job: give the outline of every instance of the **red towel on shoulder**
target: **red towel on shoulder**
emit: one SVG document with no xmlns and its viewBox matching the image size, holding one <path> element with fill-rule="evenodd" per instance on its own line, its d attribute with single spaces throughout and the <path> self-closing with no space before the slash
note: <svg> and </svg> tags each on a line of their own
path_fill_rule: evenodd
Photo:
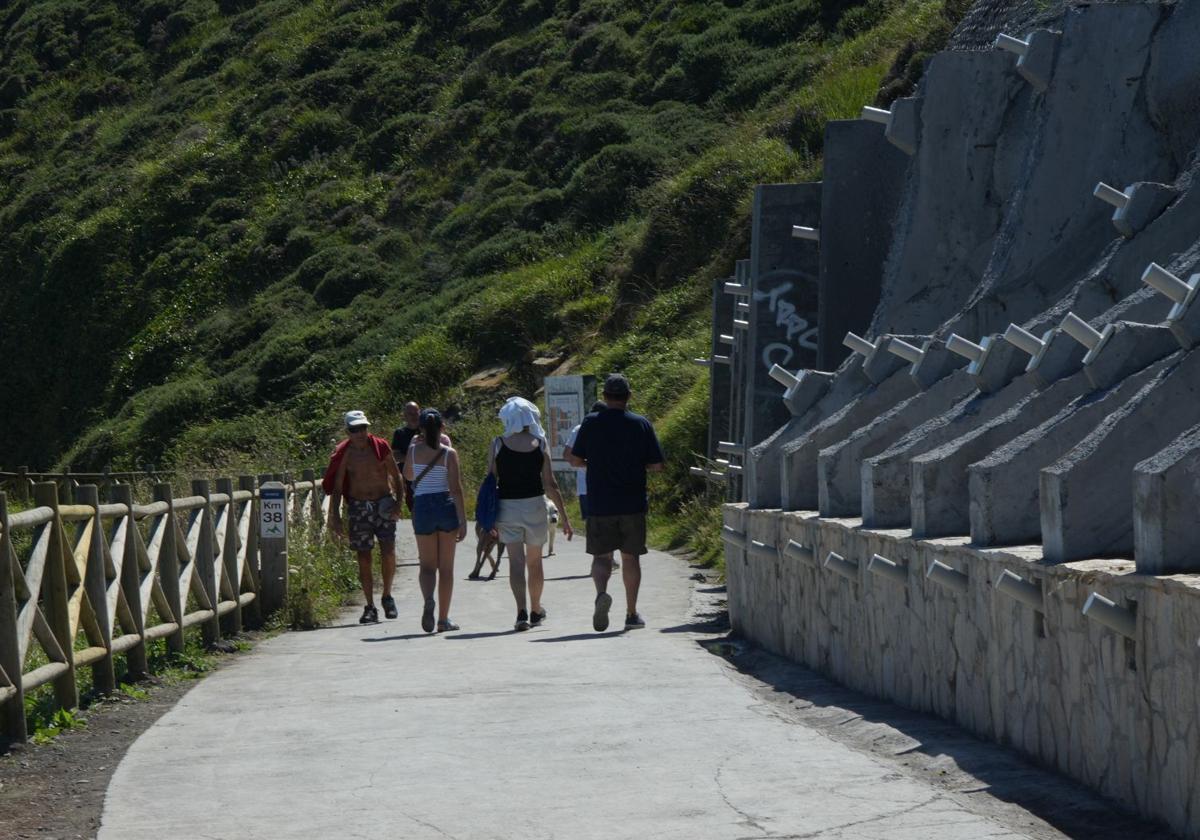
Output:
<svg viewBox="0 0 1200 840">
<path fill-rule="evenodd" d="M 331 456 L 322 480 L 322 487 L 325 495 L 332 495 L 337 473 L 345 456 L 350 440 L 346 439 L 337 444 Z M 369 441 L 379 462 L 391 457 L 391 447 L 385 439 L 368 433 Z M 341 489 L 343 497 L 347 495 L 349 477 L 344 475 L 343 484 Z"/>
</svg>

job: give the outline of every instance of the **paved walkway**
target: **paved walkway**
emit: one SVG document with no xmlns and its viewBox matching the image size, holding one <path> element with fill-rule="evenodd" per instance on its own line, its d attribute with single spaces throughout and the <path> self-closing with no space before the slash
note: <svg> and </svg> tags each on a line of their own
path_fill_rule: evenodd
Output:
<svg viewBox="0 0 1200 840">
<path fill-rule="evenodd" d="M 365 629 L 353 622 L 317 632 L 284 634 L 202 681 L 132 746 L 113 777 L 103 816 L 100 840 L 336 838 L 517 838 L 521 840 L 795 838 L 934 838 L 1055 836 L 1031 814 L 1019 821 L 957 796 L 884 760 L 789 719 L 726 662 L 700 648 L 687 618 L 694 585 L 687 564 L 661 553 L 644 558 L 643 612 L 647 630 L 596 634 L 590 630 L 591 581 L 581 543 L 559 540 L 560 555 L 547 560 L 547 625 L 531 632 L 512 633 L 513 608 L 507 582 L 457 582 L 453 617 L 464 627 L 460 633 L 432 636 L 420 632 L 414 567 L 405 565 L 397 579 L 401 619 Z M 624 599 L 615 587 L 614 617 L 620 625 Z M 400 556 L 413 557 L 409 535 Z"/>
</svg>

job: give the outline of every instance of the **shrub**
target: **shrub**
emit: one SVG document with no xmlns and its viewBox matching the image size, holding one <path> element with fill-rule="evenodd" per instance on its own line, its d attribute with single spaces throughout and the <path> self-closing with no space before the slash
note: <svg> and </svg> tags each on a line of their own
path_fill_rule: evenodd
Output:
<svg viewBox="0 0 1200 840">
<path fill-rule="evenodd" d="M 662 149 L 646 143 L 631 143 L 607 146 L 575 170 L 563 194 L 571 214 L 582 224 L 590 225 L 602 224 L 625 216 L 630 212 L 635 191 L 645 186 L 659 176 L 667 163 Z"/>
<path fill-rule="evenodd" d="M 328 308 L 339 308 L 347 305 L 358 295 L 369 290 L 384 285 L 389 275 L 387 269 L 378 259 L 365 256 L 368 252 L 363 251 L 364 256 L 359 259 L 344 262 L 332 267 L 314 291 L 315 299 Z"/>
<path fill-rule="evenodd" d="M 468 373 L 470 360 L 469 354 L 442 332 L 430 331 L 417 336 L 389 355 L 379 376 L 378 405 L 383 410 L 397 410 L 407 401 L 417 399 L 423 404 L 440 404 L 447 393 L 458 386 Z"/>
<path fill-rule="evenodd" d="M 358 129 L 339 115 L 326 111 L 307 111 L 298 115 L 281 135 L 276 148 L 276 157 L 280 160 L 296 159 L 303 160 L 315 154 L 330 154 L 354 143 L 358 136 Z"/>
<path fill-rule="evenodd" d="M 189 427 L 209 419 L 214 393 L 212 383 L 196 377 L 188 377 L 145 390 L 140 396 L 141 409 L 137 444 L 140 453 L 152 458 L 161 453 L 171 441 Z"/>
</svg>

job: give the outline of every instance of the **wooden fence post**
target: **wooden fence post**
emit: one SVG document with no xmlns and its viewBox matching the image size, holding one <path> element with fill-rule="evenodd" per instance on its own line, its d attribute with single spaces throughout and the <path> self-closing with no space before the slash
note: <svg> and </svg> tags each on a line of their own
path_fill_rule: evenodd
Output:
<svg viewBox="0 0 1200 840">
<path fill-rule="evenodd" d="M 23 664 L 20 657 L 20 644 L 18 638 L 17 612 L 12 565 L 17 562 L 11 543 L 11 533 L 5 493 L 0 492 L 0 569 L 0 681 L 7 682 L 13 693 L 5 700 L 0 700 L 0 735 L 22 743 L 27 738 L 22 680 Z"/>
<path fill-rule="evenodd" d="M 262 593 L 259 560 L 259 531 L 258 527 L 259 515 L 254 476 L 242 475 L 238 479 L 239 490 L 249 491 L 253 497 L 244 503 L 244 507 L 239 512 L 239 523 L 242 516 L 246 516 L 245 543 L 239 550 L 244 554 L 244 575 L 249 578 L 251 587 L 256 596 L 247 606 L 248 616 L 244 614 L 244 620 L 256 627 L 261 626 L 263 613 L 261 603 Z M 241 580 L 236 583 L 240 592 Z"/>
<path fill-rule="evenodd" d="M 78 704 L 78 694 L 75 676 L 75 668 L 66 576 L 66 564 L 71 553 L 68 546 L 59 510 L 59 487 L 54 481 L 40 482 L 34 487 L 34 502 L 39 507 L 50 507 L 53 512 L 53 519 L 43 527 L 50 529 L 42 586 L 44 613 L 51 630 L 65 656 L 67 668 L 63 674 L 53 680 L 54 691 L 57 705 L 63 709 L 74 709 Z"/>
<path fill-rule="evenodd" d="M 211 604 L 213 616 L 202 623 L 202 636 L 206 646 L 212 646 L 221 638 L 219 608 L 220 601 L 219 572 L 215 562 L 217 550 L 211 503 L 209 501 L 211 495 L 208 479 L 196 479 L 191 482 L 192 495 L 205 497 L 205 504 L 200 511 L 202 517 L 199 538 L 192 561 Z"/>
<path fill-rule="evenodd" d="M 236 604 L 232 611 L 223 618 L 222 631 L 227 634 L 237 635 L 243 631 L 243 619 L 240 598 L 241 592 L 239 560 L 240 539 L 238 529 L 238 508 L 233 498 L 233 483 L 231 478 L 217 478 L 216 483 L 217 492 L 228 497 L 224 512 L 224 540 L 220 552 L 226 577 L 233 590 L 233 598 Z"/>
<path fill-rule="evenodd" d="M 26 502 L 30 499 L 31 483 L 29 477 L 29 468 L 26 466 L 22 466 L 17 469 L 18 475 L 16 489 L 16 498 L 22 502 Z"/>
<path fill-rule="evenodd" d="M 323 520 L 322 509 L 320 499 L 320 485 L 319 481 L 315 476 L 314 470 L 310 469 L 305 469 L 302 474 L 305 481 L 313 482 L 308 499 L 309 503 L 309 517 L 315 531 L 319 533 L 323 525 Z"/>
<path fill-rule="evenodd" d="M 122 546 L 123 557 L 120 572 L 121 586 L 133 626 L 125 628 L 126 632 L 139 634 L 142 638 L 142 642 L 128 649 L 126 655 L 127 675 L 134 680 L 142 679 L 148 674 L 147 645 L 145 633 L 144 611 L 141 594 L 141 572 L 138 551 L 137 523 L 134 512 L 134 502 L 131 484 L 113 484 L 110 488 L 110 496 L 114 502 L 127 506 L 127 513 L 114 526 L 114 535 L 119 528 L 124 528 L 124 538 Z M 162 621 L 171 621 L 170 617 L 163 616 Z"/>
<path fill-rule="evenodd" d="M 92 664 L 94 687 L 103 694 L 112 693 L 116 684 L 112 648 L 111 621 L 108 602 L 108 589 L 109 583 L 105 561 L 105 544 L 104 529 L 99 509 L 99 491 L 97 485 L 82 485 L 75 489 L 76 503 L 93 507 L 93 513 L 89 523 L 83 524 L 80 530 L 87 535 L 87 546 L 77 546 L 77 551 L 85 557 L 82 581 L 88 604 L 92 611 L 106 654 Z"/>
<path fill-rule="evenodd" d="M 269 480 L 259 484 L 259 517 L 257 522 L 251 523 L 251 527 L 259 529 L 259 545 L 261 570 L 260 583 L 260 596 L 264 616 L 284 607 L 287 603 L 288 583 L 288 550 L 287 543 L 288 511 L 287 489 L 281 482 Z"/>
<path fill-rule="evenodd" d="M 158 551 L 158 569 L 163 592 L 174 614 L 170 616 L 159 616 L 164 620 L 177 624 L 177 630 L 167 636 L 168 649 L 174 653 L 183 653 L 185 646 L 183 622 L 186 599 L 180 588 L 180 573 L 177 536 L 178 526 L 174 504 L 172 486 L 168 483 L 160 483 L 155 485 L 154 494 L 155 500 L 167 503 L 168 510 L 160 517 L 157 527 L 163 529 Z"/>
</svg>

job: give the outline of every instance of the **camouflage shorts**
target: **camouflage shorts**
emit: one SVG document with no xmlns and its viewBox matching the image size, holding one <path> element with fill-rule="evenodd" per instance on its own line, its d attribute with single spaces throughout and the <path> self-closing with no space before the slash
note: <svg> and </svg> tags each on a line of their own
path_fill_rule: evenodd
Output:
<svg viewBox="0 0 1200 840">
<path fill-rule="evenodd" d="M 380 543 L 394 543 L 396 536 L 396 523 L 389 517 L 381 513 L 381 503 L 390 504 L 391 496 L 385 496 L 378 500 L 365 500 L 347 499 L 348 513 L 348 535 L 351 548 L 356 551 L 371 551 L 377 538 Z"/>
</svg>

